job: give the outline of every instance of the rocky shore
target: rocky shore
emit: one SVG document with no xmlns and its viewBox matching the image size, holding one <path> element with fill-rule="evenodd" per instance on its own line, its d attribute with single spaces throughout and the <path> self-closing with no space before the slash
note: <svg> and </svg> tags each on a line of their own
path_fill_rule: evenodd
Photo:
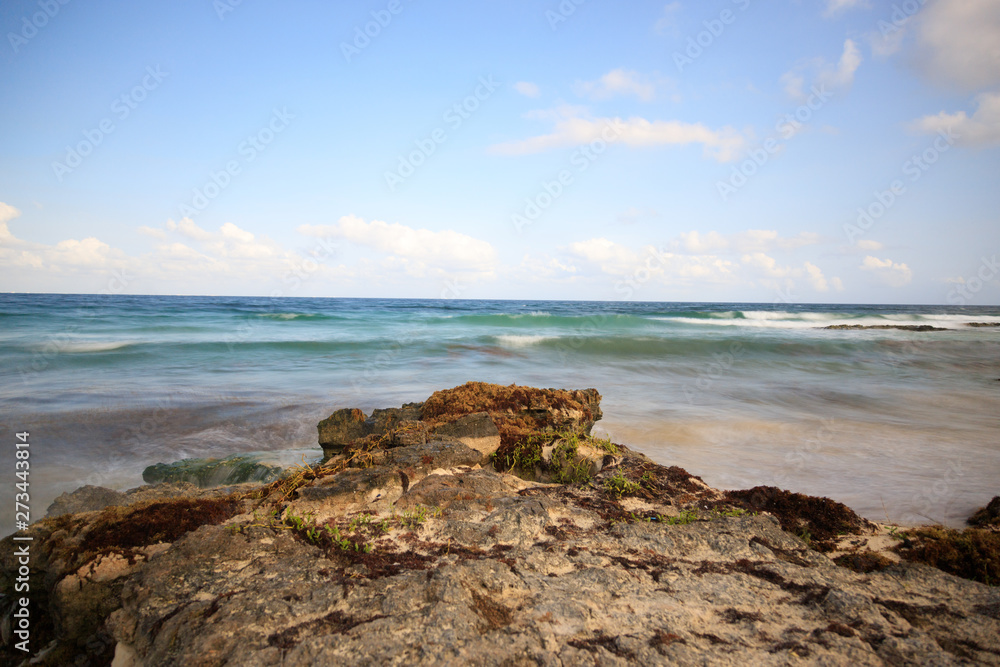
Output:
<svg viewBox="0 0 1000 667">
<path fill-rule="evenodd" d="M 469 383 L 413 403 L 367 415 L 357 409 L 339 410 L 317 425 L 324 463 L 288 470 L 276 481 L 204 488 L 187 483 L 160 483 L 123 493 L 89 486 L 57 499 L 48 517 L 18 534 L 31 536 L 31 656 L 14 650 L 11 638 L 17 562 L 11 537 L 2 541 L 0 581 L 4 664 L 74 665 L 481 665 L 752 664 L 1000 664 L 1000 498 L 976 513 L 967 531 L 882 526 L 863 519 L 840 503 L 766 487 L 737 491 L 718 491 L 681 468 L 661 466 L 622 445 L 590 436 L 601 415 L 597 390 L 548 390 Z"/>
</svg>

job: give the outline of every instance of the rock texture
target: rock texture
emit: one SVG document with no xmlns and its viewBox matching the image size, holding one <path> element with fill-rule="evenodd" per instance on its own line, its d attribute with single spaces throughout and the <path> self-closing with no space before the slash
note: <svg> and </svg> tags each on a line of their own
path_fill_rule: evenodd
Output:
<svg viewBox="0 0 1000 667">
<path fill-rule="evenodd" d="M 43 520 L 31 527 L 35 664 L 196 665 L 599 665 L 1000 664 L 1000 589 L 901 560 L 890 551 L 868 558 L 882 529 L 861 519 L 841 504 L 766 487 L 731 493 L 717 491 L 680 468 L 660 466 L 627 449 L 586 438 L 552 437 L 551 450 L 605 452 L 599 471 L 584 483 L 546 484 L 483 465 L 483 452 L 435 429 L 458 418 L 431 424 L 425 442 L 394 444 L 366 433 L 325 464 L 264 486 L 205 490 Z M 16 569 L 9 537 L 0 552 L 5 594 Z M 451 433 L 480 433 L 486 422 L 478 415 Z M 838 565 L 847 549 L 857 564 L 874 562 L 866 573 Z M 6 643 L 5 665 L 21 660 Z M 826 539 L 829 556 L 812 548 Z M 491 413 L 473 404 L 467 414 Z M 6 597 L 0 613 L 10 614 Z"/>
<path fill-rule="evenodd" d="M 1000 527 L 1000 496 L 995 496 L 986 506 L 976 511 L 966 522 L 970 525 L 983 527 L 990 526 L 996 526 Z"/>
</svg>

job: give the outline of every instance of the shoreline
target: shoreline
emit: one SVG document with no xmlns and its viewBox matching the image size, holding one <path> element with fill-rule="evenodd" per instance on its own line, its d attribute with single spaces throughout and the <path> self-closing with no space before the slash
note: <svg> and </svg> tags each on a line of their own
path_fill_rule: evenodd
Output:
<svg viewBox="0 0 1000 667">
<path fill-rule="evenodd" d="M 326 463 L 302 467 L 273 482 L 201 489 L 192 485 L 157 484 L 124 494 L 88 487 L 60 499 L 66 512 L 31 525 L 33 613 L 38 664 L 65 664 L 81 657 L 123 665 L 206 664 L 227 660 L 249 665 L 380 664 L 390 660 L 498 665 L 522 655 L 544 664 L 773 663 L 803 658 L 864 664 L 936 659 L 997 663 L 1000 654 L 1000 553 L 971 562 L 974 577 L 981 564 L 990 586 L 917 562 L 934 555 L 940 567 L 957 567 L 938 547 L 963 544 L 953 536 L 873 524 L 838 502 L 762 486 L 735 492 L 716 490 L 681 468 L 662 466 L 628 447 L 589 435 L 600 415 L 600 395 L 594 390 L 549 390 L 471 383 L 435 393 L 423 403 L 372 411 L 338 410 L 317 426 Z M 1000 527 L 963 532 L 997 549 Z M 4 583 L 17 567 L 3 550 Z M 1000 498 L 985 517 L 1000 524 Z"/>
</svg>

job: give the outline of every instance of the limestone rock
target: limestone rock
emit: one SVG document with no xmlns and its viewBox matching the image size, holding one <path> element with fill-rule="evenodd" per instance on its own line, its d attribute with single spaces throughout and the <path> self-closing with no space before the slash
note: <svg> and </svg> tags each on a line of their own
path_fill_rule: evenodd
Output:
<svg viewBox="0 0 1000 667">
<path fill-rule="evenodd" d="M 101 487 L 86 485 L 72 492 L 66 492 L 57 497 L 49 507 L 46 516 L 52 517 L 83 512 L 97 511 L 109 506 L 126 504 L 126 496 L 121 492 Z"/>
<path fill-rule="evenodd" d="M 986 506 L 976 511 L 967 521 L 968 525 L 981 526 L 1000 526 L 1000 496 L 995 496 Z"/>
<path fill-rule="evenodd" d="M 370 433 L 366 426 L 366 416 L 360 409 L 354 408 L 338 410 L 318 424 L 319 443 L 328 455 L 339 454 L 347 444 Z"/>
<path fill-rule="evenodd" d="M 454 421 L 443 424 L 434 429 L 435 434 L 453 437 L 469 447 L 480 452 L 485 458 L 494 453 L 500 446 L 500 434 L 493 420 L 487 412 L 478 412 L 461 417 Z"/>
<path fill-rule="evenodd" d="M 481 465 L 483 452 L 438 431 L 419 443 L 384 446 L 412 418 L 400 413 L 383 413 L 351 443 L 382 431 L 379 447 L 352 450 L 367 456 L 342 456 L 266 486 L 178 492 L 178 487 L 146 487 L 160 499 L 124 493 L 127 505 L 45 519 L 21 534 L 31 535 L 32 646 L 48 651 L 35 664 L 202 665 L 476 665 L 829 664 L 1000 664 L 1000 589 L 947 574 L 930 566 L 900 561 L 860 572 L 841 566 L 796 536 L 846 533 L 859 540 L 873 528 L 840 504 L 767 487 L 722 493 L 680 468 L 661 466 L 618 445 L 588 483 L 551 484 L 528 481 Z M 557 411 L 580 424 L 600 413 L 571 395 L 535 393 L 513 389 L 493 395 L 516 398 L 508 419 L 525 405 L 550 419 Z M 11 537 L 0 542 L 0 620 L 9 635 L 13 612 L 11 591 L 19 566 Z M 490 409 L 432 418 L 435 429 L 483 411 L 504 434 Z M 0 662 L 13 665 L 25 658 L 0 645 Z M 345 413 L 340 434 L 367 421 Z M 480 416 L 452 430 L 477 433 Z"/>
</svg>

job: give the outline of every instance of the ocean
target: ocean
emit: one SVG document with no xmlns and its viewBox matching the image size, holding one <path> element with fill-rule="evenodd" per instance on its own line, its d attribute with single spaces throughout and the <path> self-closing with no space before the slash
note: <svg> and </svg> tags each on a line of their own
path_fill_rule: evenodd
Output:
<svg viewBox="0 0 1000 667">
<path fill-rule="evenodd" d="M 145 466 L 192 457 L 220 457 L 241 452 L 267 452 L 287 463 L 319 460 L 316 423 L 335 409 L 393 407 L 472 380 L 543 387 L 599 389 L 605 416 L 594 431 L 637 449 L 661 464 L 682 466 L 719 489 L 771 485 L 842 501 L 871 520 L 956 525 L 1000 492 L 1000 327 L 969 327 L 969 322 L 1000 324 L 999 307 L 358 299 L 0 294 L 0 401 L 8 481 L 0 485 L 0 501 L 5 505 L 0 534 L 14 531 L 15 432 L 30 432 L 30 518 L 40 519 L 55 496 L 88 483 L 122 490 L 140 485 Z M 932 325 L 946 331 L 828 330 L 833 325 Z"/>
</svg>

